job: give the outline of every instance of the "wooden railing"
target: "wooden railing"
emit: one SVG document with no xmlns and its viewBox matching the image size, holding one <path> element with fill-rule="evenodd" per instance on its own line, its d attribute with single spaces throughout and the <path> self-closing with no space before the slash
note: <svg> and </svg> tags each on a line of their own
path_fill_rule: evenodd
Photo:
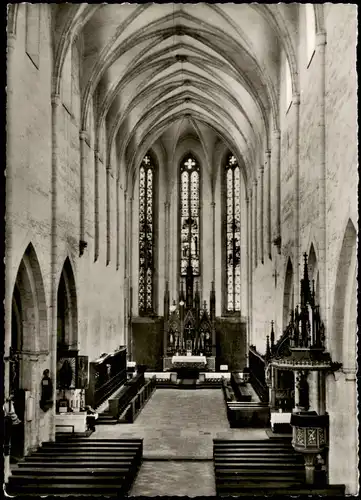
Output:
<svg viewBox="0 0 361 500">
<path fill-rule="evenodd" d="M 156 388 L 156 376 L 153 376 L 152 378 L 146 381 L 144 385 L 132 399 L 126 409 L 124 413 L 123 417 L 124 418 L 120 417 L 120 422 L 129 423 L 133 423 L 152 394 Z"/>
<path fill-rule="evenodd" d="M 269 392 L 265 377 L 265 360 L 263 356 L 258 352 L 254 346 L 249 346 L 249 361 L 250 377 L 250 381 L 257 394 L 262 402 L 269 402 Z"/>
<path fill-rule="evenodd" d="M 127 377 L 126 368 L 126 348 L 123 347 L 113 353 L 103 355 L 101 358 L 89 364 L 89 384 L 86 390 L 86 403 L 94 408 L 96 408 L 102 404 L 116 389 L 126 382 Z"/>
<path fill-rule="evenodd" d="M 134 398 L 144 385 L 145 383 L 144 373 L 140 373 L 131 379 L 126 382 L 117 395 L 109 400 L 109 410 L 113 417 L 118 419 L 119 417 L 124 411 L 132 399 Z"/>
</svg>

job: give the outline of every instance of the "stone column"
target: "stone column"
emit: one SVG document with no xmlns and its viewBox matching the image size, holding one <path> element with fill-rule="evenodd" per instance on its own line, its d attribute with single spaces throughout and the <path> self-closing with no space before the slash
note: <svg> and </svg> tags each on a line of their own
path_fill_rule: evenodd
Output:
<svg viewBox="0 0 361 500">
<path fill-rule="evenodd" d="M 119 268 L 120 260 L 120 206 L 119 200 L 120 192 L 120 185 L 119 176 L 116 181 L 116 270 L 120 269 Z"/>
<path fill-rule="evenodd" d="M 318 146 L 318 153 L 319 173 L 319 201 L 318 205 L 319 209 L 318 219 L 319 251 L 318 265 L 319 269 L 319 294 L 320 312 L 323 319 L 326 331 L 329 331 L 328 324 L 329 320 L 328 309 L 328 299 L 327 292 L 328 288 L 327 257 L 327 233 L 326 192 L 326 140 L 325 95 L 326 91 L 325 84 L 325 68 L 326 32 L 318 32 L 316 35 L 316 44 L 317 48 L 316 53 L 319 68 L 318 77 L 318 111 L 317 115 L 319 119 L 318 128 L 319 135 Z M 329 336 L 326 334 L 326 348 L 329 349 Z"/>
<path fill-rule="evenodd" d="M 165 280 L 168 284 L 169 283 L 170 261 L 170 240 L 169 242 L 170 234 L 170 205 L 169 201 L 164 202 L 165 218 L 165 257 L 166 261 L 165 268 Z"/>
<path fill-rule="evenodd" d="M 260 167 L 260 175 L 261 179 L 260 186 L 260 236 L 260 249 L 261 259 L 262 265 L 264 262 L 264 167 L 262 164 Z"/>
<path fill-rule="evenodd" d="M 252 343 L 253 319 L 252 311 L 253 303 L 253 205 L 253 194 L 252 189 L 250 186 L 248 190 L 247 214 L 247 218 L 249 226 L 248 229 L 248 242 L 249 252 L 248 267 L 249 271 L 248 273 L 249 295 L 249 307 L 248 316 L 249 320 L 248 329 L 248 340 L 250 345 Z"/>
<path fill-rule="evenodd" d="M 293 94 L 292 106 L 294 109 L 295 132 L 294 157 L 295 172 L 294 177 L 295 184 L 294 187 L 295 198 L 294 217 L 294 256 L 295 260 L 294 273 L 294 295 L 296 304 L 300 299 L 300 226 L 300 215 L 299 196 L 300 184 L 299 180 L 300 176 L 299 167 L 299 147 L 300 107 L 300 99 L 299 94 Z"/>
<path fill-rule="evenodd" d="M 129 318 L 132 318 L 133 314 L 132 306 L 133 302 L 133 298 L 132 295 L 133 291 L 132 282 L 133 278 L 132 273 L 132 243 L 133 221 L 133 197 L 129 195 L 128 200 L 128 221 L 129 228 L 127 244 L 128 248 L 128 275 L 129 279 L 128 284 L 129 308 Z M 133 325 L 129 324 L 128 337 L 128 349 L 129 359 L 132 360 L 132 354 L 133 348 L 132 330 L 132 326 Z"/>
<path fill-rule="evenodd" d="M 85 159 L 86 140 L 87 134 L 85 130 L 81 130 L 79 133 L 80 158 L 80 241 L 85 241 L 85 181 L 86 157 Z M 80 249 L 79 253 L 81 257 L 82 254 L 82 250 L 80 245 Z"/>
<path fill-rule="evenodd" d="M 94 151 L 94 221 L 95 225 L 94 230 L 94 262 L 98 261 L 99 255 L 99 161 L 100 163 L 99 156 L 99 152 L 96 148 Z"/>
<path fill-rule="evenodd" d="M 299 387 L 299 385 L 301 373 L 299 370 L 295 370 L 297 371 L 294 371 L 294 392 L 295 390 L 294 398 L 294 402 L 295 406 L 294 411 L 299 411 L 300 409 Z"/>
<path fill-rule="evenodd" d="M 128 333 L 129 303 L 129 285 L 128 272 L 129 274 L 128 265 L 128 255 L 129 251 L 127 243 L 129 230 L 128 223 L 128 213 L 129 209 L 128 204 L 128 196 L 127 191 L 124 191 L 124 286 L 123 290 L 124 296 L 124 345 L 128 346 L 128 339 L 129 331 Z M 129 359 L 129 353 L 127 348 L 127 356 Z"/>
<path fill-rule="evenodd" d="M 270 260 L 272 258 L 271 241 L 271 184 L 271 151 L 267 149 L 266 154 L 267 176 L 267 194 L 266 198 L 267 208 L 267 225 L 266 229 L 267 243 L 267 252 Z"/>
<path fill-rule="evenodd" d="M 305 467 L 305 471 L 306 483 L 309 484 L 314 484 L 315 461 L 315 454 L 313 453 L 306 453 L 305 455 L 304 453 Z"/>
<path fill-rule="evenodd" d="M 276 388 L 277 390 L 276 383 L 277 383 L 276 376 L 276 371 L 277 371 L 272 365 L 271 367 L 271 377 L 270 396 L 270 409 L 273 410 L 276 408 Z"/>
<path fill-rule="evenodd" d="M 50 347 L 50 375 L 53 381 L 53 401 L 56 401 L 56 385 L 57 363 L 57 287 L 58 283 L 57 268 L 57 260 L 58 256 L 57 247 L 57 189 L 58 167 L 59 149 L 58 142 L 58 126 L 61 100 L 59 94 L 52 94 L 52 176 L 51 180 L 52 212 L 52 228 L 51 232 L 52 236 L 51 241 L 52 252 L 51 257 L 51 269 L 52 273 L 51 286 L 51 324 Z M 54 404 L 53 408 L 49 410 L 51 412 L 49 425 L 50 429 L 49 437 L 51 441 L 55 441 L 56 423 L 55 412 L 56 414 L 56 405 Z"/>
<path fill-rule="evenodd" d="M 7 92 L 6 115 L 7 138 L 6 139 L 6 215 L 5 238 L 6 242 L 5 249 L 5 301 L 4 305 L 5 321 L 5 339 L 4 346 L 5 356 L 9 355 L 11 343 L 12 300 L 13 289 L 12 262 L 13 239 L 12 226 L 13 190 L 13 178 L 12 174 L 15 160 L 14 155 L 17 145 L 15 140 L 16 136 L 13 123 L 14 119 L 14 109 L 16 109 L 16 105 L 14 93 L 14 59 L 15 35 L 9 33 L 7 39 Z M 9 362 L 5 361 L 4 368 L 4 398 L 9 397 Z"/>
<path fill-rule="evenodd" d="M 109 163 L 106 166 L 106 265 L 110 264 L 111 254 L 111 236 L 110 209 L 110 177 L 111 169 Z"/>
<path fill-rule="evenodd" d="M 280 134 L 279 130 L 275 130 L 273 134 L 274 142 L 274 154 L 272 154 L 272 169 L 275 174 L 276 178 L 276 184 L 275 188 L 276 194 L 276 221 L 273 233 L 273 239 L 277 247 L 279 255 L 281 252 L 281 155 L 280 138 Z"/>
<path fill-rule="evenodd" d="M 257 202 L 258 204 L 257 189 L 257 179 L 254 179 L 254 202 L 253 204 L 254 208 L 253 213 L 254 211 L 254 266 L 256 267 L 258 263 L 258 240 L 257 235 L 258 227 L 258 223 L 257 219 L 258 215 L 258 209 Z"/>
<path fill-rule="evenodd" d="M 214 284 L 215 282 L 215 224 L 216 216 L 215 214 L 216 204 L 213 200 L 211 203 L 212 213 L 212 280 Z"/>
</svg>

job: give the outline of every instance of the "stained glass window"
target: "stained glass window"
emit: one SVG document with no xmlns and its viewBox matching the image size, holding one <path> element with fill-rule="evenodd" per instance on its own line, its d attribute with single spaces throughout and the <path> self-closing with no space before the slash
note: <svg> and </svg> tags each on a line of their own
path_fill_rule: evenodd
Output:
<svg viewBox="0 0 361 500">
<path fill-rule="evenodd" d="M 180 171 L 181 181 L 181 209 L 180 218 L 181 240 L 181 275 L 186 276 L 187 267 L 190 261 L 192 267 L 194 276 L 199 276 L 200 240 L 199 236 L 200 208 L 200 176 L 198 163 L 194 157 L 189 154 L 182 160 Z"/>
<path fill-rule="evenodd" d="M 240 259 L 240 169 L 236 159 L 231 153 L 227 160 L 225 175 L 226 175 L 226 270 L 227 307 L 228 312 L 240 311 L 241 264 Z"/>
<path fill-rule="evenodd" d="M 140 168 L 139 191 L 139 314 L 142 315 L 148 314 L 153 312 L 153 289 L 154 229 L 154 165 L 151 157 L 148 153 L 143 160 Z"/>
</svg>

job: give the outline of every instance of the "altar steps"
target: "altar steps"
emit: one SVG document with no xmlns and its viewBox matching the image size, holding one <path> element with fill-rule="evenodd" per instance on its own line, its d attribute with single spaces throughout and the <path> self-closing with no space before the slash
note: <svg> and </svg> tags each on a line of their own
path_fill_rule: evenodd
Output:
<svg viewBox="0 0 361 500">
<path fill-rule="evenodd" d="M 69 437 L 57 439 L 53 442 L 43 443 L 42 447 L 19 462 L 12 469 L 6 489 L 7 494 L 15 496 L 46 495 L 67 496 L 71 495 L 102 496 L 122 496 L 127 495 L 139 470 L 142 460 L 143 443 L 142 439 L 103 439 L 73 438 Z"/>
<path fill-rule="evenodd" d="M 222 383 L 220 379 L 207 379 L 201 382 L 200 380 L 194 379 L 178 379 L 177 381 L 173 382 L 168 379 L 158 379 L 157 377 L 156 387 L 160 389 L 194 389 L 192 390 L 199 389 L 222 389 Z"/>
<path fill-rule="evenodd" d="M 216 489 L 217 496 L 253 496 L 282 495 L 298 495 L 307 494 L 344 496 L 344 485 L 331 486 L 319 484 L 311 489 L 305 482 L 305 472 L 303 455 L 295 452 L 291 444 L 291 438 L 275 438 L 263 440 L 213 440 L 213 454 Z"/>
</svg>

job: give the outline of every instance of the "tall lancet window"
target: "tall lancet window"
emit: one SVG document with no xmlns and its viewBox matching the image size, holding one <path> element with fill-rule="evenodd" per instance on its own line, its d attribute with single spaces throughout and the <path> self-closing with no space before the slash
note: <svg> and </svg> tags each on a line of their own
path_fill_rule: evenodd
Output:
<svg viewBox="0 0 361 500">
<path fill-rule="evenodd" d="M 189 262 L 191 263 L 194 276 L 199 276 L 200 270 L 200 211 L 200 172 L 198 163 L 192 154 L 188 154 L 182 161 L 180 166 L 181 186 L 180 201 L 181 205 L 180 210 L 181 248 L 181 276 L 186 276 L 187 267 Z"/>
<path fill-rule="evenodd" d="M 151 157 L 148 153 L 144 158 L 140 167 L 139 190 L 139 301 L 139 314 L 144 315 L 149 314 L 154 312 L 154 306 L 153 299 L 154 295 L 153 291 L 154 285 L 153 281 L 154 267 L 154 164 Z"/>
<path fill-rule="evenodd" d="M 231 154 L 227 157 L 226 170 L 226 261 L 226 279 L 227 301 L 227 312 L 231 312 L 240 311 L 241 270 L 240 251 L 240 228 L 241 224 L 240 201 L 240 169 L 236 158 Z"/>
</svg>

